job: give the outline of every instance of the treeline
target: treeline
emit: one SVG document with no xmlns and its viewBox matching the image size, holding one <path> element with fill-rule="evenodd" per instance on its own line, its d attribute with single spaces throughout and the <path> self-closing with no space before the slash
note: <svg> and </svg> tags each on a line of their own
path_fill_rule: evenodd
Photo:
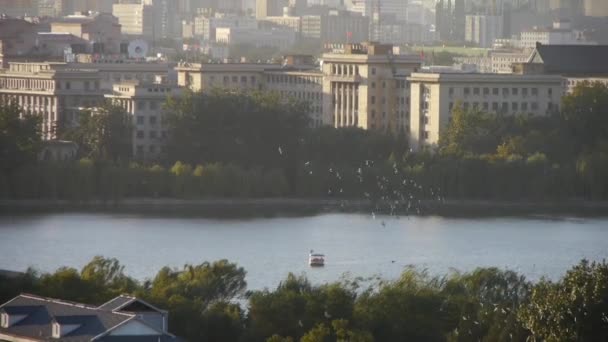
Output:
<svg viewBox="0 0 608 342">
<path fill-rule="evenodd" d="M 564 98 L 559 112 L 546 116 L 505 116 L 456 107 L 438 145 L 414 153 L 409 149 L 407 137 L 357 129 L 310 128 L 306 102 L 285 102 L 273 94 L 216 92 L 195 94 L 167 100 L 163 122 L 167 130 L 166 153 L 157 161 L 138 164 L 131 154 L 131 126 L 120 108 L 109 105 L 94 117 L 85 117 L 81 126 L 59 131 L 67 138 L 79 143 L 82 160 L 57 164 L 32 162 L 38 141 L 26 137 L 37 133 L 32 120 L 23 123 L 22 129 L 14 125 L 20 111 L 13 106 L 0 106 L 0 121 L 12 124 L 0 132 L 3 152 L 0 156 L 3 166 L 0 182 L 0 197 L 7 198 L 115 199 L 150 196 L 185 198 L 220 197 L 296 197 L 367 198 L 406 207 L 420 199 L 472 199 L 537 200 L 574 198 L 608 200 L 608 86 L 586 83 Z M 18 134 L 22 142 L 12 142 Z"/>
<path fill-rule="evenodd" d="M 53 273 L 39 273 L 33 270 L 16 277 L 0 279 L 0 302 L 4 302 L 23 292 L 98 305 L 120 294 L 130 293 L 170 311 L 170 331 L 190 341 L 280 342 L 295 341 L 308 342 L 433 341 L 605 341 L 608 337 L 608 264 L 583 261 L 566 272 L 565 276 L 557 281 L 541 280 L 533 284 L 514 272 L 485 267 L 465 274 L 455 273 L 441 277 L 430 276 L 427 272 L 409 268 L 395 281 L 373 279 L 347 279 L 336 283 L 313 285 L 304 277 L 290 274 L 274 289 L 247 291 L 246 270 L 225 260 L 197 265 L 186 265 L 180 269 L 162 268 L 153 279 L 140 282 L 128 277 L 117 260 L 97 257 L 79 271 L 72 268 L 61 268 Z"/>
</svg>

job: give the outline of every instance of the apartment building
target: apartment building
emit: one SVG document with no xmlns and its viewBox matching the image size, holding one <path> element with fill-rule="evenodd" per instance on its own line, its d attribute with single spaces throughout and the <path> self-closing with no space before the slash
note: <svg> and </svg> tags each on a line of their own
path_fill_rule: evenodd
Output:
<svg viewBox="0 0 608 342">
<path fill-rule="evenodd" d="M 70 108 L 81 107 L 91 107 L 100 104 L 103 99 L 100 83 L 99 73 L 95 70 L 69 68 L 65 63 L 25 63 L 15 62 L 9 64 L 9 69 L 0 69 L 0 100 L 5 101 L 15 101 L 26 113 L 42 116 L 42 131 L 44 139 L 56 139 L 56 127 L 61 124 L 68 124 L 75 118 L 71 117 Z"/>
<path fill-rule="evenodd" d="M 575 45 L 579 44 L 582 45 L 597 44 L 593 42 L 586 41 L 582 33 L 572 29 L 572 24 L 568 21 L 558 21 L 553 23 L 553 26 L 548 28 L 542 28 L 536 27 L 532 29 L 521 32 L 519 44 L 521 48 L 527 48 L 531 49 L 535 48 L 536 44 L 540 43 L 544 45 Z"/>
<path fill-rule="evenodd" d="M 178 96 L 183 93 L 183 89 L 174 85 L 158 82 L 125 81 L 113 85 L 112 94 L 105 94 L 105 98 L 122 107 L 126 112 L 132 116 L 134 129 L 133 136 L 133 154 L 137 159 L 146 160 L 153 160 L 158 158 L 164 151 L 164 144 L 167 136 L 166 129 L 163 123 L 164 104 L 168 98 Z"/>
<path fill-rule="evenodd" d="M 346 11 L 334 10 L 330 10 L 326 15 L 306 15 L 301 17 L 301 37 L 311 39 L 319 39 L 323 43 L 347 43 L 367 41 L 369 38 L 369 18 L 356 13 Z"/>
<path fill-rule="evenodd" d="M 413 72 L 418 72 L 422 62 L 419 55 L 393 55 L 393 45 L 373 44 L 347 44 L 340 48 L 324 54 L 322 58 L 323 84 L 323 123 L 338 127 L 357 127 L 395 133 L 401 132 L 405 133 L 409 123 L 409 99 L 405 94 L 409 88 L 407 77 Z"/>
<path fill-rule="evenodd" d="M 557 110 L 563 93 L 563 80 L 562 76 L 542 75 L 509 75 L 466 73 L 413 73 L 408 79 L 410 83 L 411 109 L 411 115 L 409 135 L 411 148 L 418 150 L 426 146 L 436 146 L 443 131 L 449 124 L 454 107 L 459 106 L 466 110 L 476 108 L 484 111 L 511 115 L 516 114 L 545 115 Z"/>
</svg>

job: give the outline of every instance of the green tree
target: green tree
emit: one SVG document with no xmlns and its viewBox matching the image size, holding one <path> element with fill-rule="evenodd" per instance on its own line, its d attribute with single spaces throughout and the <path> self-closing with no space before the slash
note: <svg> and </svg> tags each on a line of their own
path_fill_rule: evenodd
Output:
<svg viewBox="0 0 608 342">
<path fill-rule="evenodd" d="M 563 279 L 555 283 L 547 280 L 542 280 L 533 287 L 529 303 L 520 310 L 519 317 L 523 325 L 530 330 L 534 338 L 548 342 L 559 341 L 606 341 L 608 337 L 608 264 L 604 262 L 590 262 L 583 260 L 582 262 L 568 271 Z"/>
<path fill-rule="evenodd" d="M 40 150 L 41 146 L 41 122 L 40 117 L 28 114 L 22 111 L 15 102 L 4 103 L 0 101 L 0 169 L 8 184 L 11 196 L 15 196 L 16 192 L 11 179 L 17 169 L 24 165 L 35 161 Z"/>
<path fill-rule="evenodd" d="M 133 127 L 131 116 L 121 107 L 110 102 L 107 102 L 98 109 L 86 111 L 81 113 L 76 127 L 63 128 L 63 135 L 66 139 L 78 142 L 83 156 L 97 160 L 105 160 L 115 162 L 121 161 L 125 162 L 129 161 L 132 155 Z"/>
<path fill-rule="evenodd" d="M 583 82 L 575 87 L 573 93 L 565 96 L 562 100 L 561 116 L 566 130 L 572 135 L 571 143 L 577 147 L 577 152 L 587 149 L 591 149 L 598 145 L 599 143 L 608 139 L 608 117 L 605 113 L 608 106 L 608 86 L 603 83 L 599 82 L 592 83 L 588 82 Z"/>
</svg>

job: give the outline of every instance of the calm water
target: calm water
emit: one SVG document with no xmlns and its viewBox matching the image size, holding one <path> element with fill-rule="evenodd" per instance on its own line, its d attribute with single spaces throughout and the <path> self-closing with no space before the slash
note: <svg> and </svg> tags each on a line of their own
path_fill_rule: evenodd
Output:
<svg viewBox="0 0 608 342">
<path fill-rule="evenodd" d="M 61 214 L 24 217 L 0 217 L 0 269 L 25 270 L 29 265 L 48 272 L 64 265 L 80 268 L 96 255 L 118 258 L 126 267 L 126 273 L 140 279 L 152 277 L 164 265 L 180 267 L 186 263 L 197 263 L 225 258 L 237 263 L 248 271 L 247 280 L 251 289 L 276 286 L 290 271 L 299 274 L 305 273 L 313 282 L 337 281 L 345 272 L 355 276 L 381 275 L 387 278 L 396 278 L 408 264 L 426 268 L 433 274 L 443 274 L 453 270 L 468 271 L 480 266 L 494 266 L 516 270 L 535 280 L 542 276 L 558 278 L 571 266 L 583 258 L 601 260 L 608 257 L 608 219 L 538 219 L 516 218 L 480 219 L 457 219 L 433 217 L 385 218 L 354 214 L 331 214 L 312 217 L 238 220 L 151 218 L 129 215 L 79 214 Z M 307 264 L 309 249 L 327 254 L 327 267 L 320 269 L 310 269 Z M 386 226 L 380 224 L 384 218 Z"/>
</svg>

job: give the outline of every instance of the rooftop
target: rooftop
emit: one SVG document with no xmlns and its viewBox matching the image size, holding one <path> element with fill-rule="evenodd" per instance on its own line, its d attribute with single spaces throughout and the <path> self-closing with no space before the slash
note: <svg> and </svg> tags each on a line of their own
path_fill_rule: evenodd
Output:
<svg viewBox="0 0 608 342">
<path fill-rule="evenodd" d="M 530 63 L 538 63 L 543 64 L 545 73 L 556 74 L 608 74 L 608 45 L 545 45 L 538 43 L 535 50 L 528 61 Z"/>
</svg>

